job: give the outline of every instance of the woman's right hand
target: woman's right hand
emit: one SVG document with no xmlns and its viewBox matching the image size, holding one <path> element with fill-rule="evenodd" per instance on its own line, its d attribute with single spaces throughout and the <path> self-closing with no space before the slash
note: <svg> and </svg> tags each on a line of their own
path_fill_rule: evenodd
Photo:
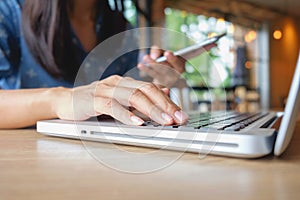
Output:
<svg viewBox="0 0 300 200">
<path fill-rule="evenodd" d="M 177 105 L 173 103 L 165 93 L 155 84 L 139 81 L 129 78 L 123 78 L 119 76 L 112 76 L 104 80 L 95 82 L 89 85 L 69 89 L 61 88 L 56 91 L 61 94 L 56 96 L 58 100 L 53 103 L 53 110 L 56 114 L 58 118 L 66 120 L 85 120 L 91 117 L 105 114 L 113 117 L 123 123 L 130 125 L 142 125 L 144 121 L 126 108 L 132 107 L 143 114 L 147 116 L 156 122 L 163 125 L 182 124 L 187 121 L 188 117 Z"/>
</svg>

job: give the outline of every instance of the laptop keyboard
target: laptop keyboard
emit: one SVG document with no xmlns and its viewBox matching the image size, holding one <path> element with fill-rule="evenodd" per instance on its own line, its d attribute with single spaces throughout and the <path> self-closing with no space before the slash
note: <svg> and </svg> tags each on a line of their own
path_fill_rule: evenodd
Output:
<svg viewBox="0 0 300 200">
<path fill-rule="evenodd" d="M 248 113 L 228 112 L 211 112 L 213 113 L 208 113 L 194 114 L 190 115 L 190 118 L 186 124 L 182 125 L 174 125 L 169 128 L 178 128 L 182 126 L 191 128 L 196 129 L 205 129 L 216 130 L 235 131 L 239 131 L 245 128 L 260 119 L 267 115 L 267 113 Z M 162 126 L 152 121 L 144 122 L 144 126 L 150 126 L 158 127 Z"/>
</svg>

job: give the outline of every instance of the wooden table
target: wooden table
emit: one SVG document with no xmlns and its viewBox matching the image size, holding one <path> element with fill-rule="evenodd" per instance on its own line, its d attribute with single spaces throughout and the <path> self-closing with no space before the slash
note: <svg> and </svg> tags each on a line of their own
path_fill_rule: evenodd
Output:
<svg viewBox="0 0 300 200">
<path fill-rule="evenodd" d="M 171 164 L 153 172 L 137 174 L 118 171 L 106 166 L 90 154 L 86 146 L 81 141 L 44 136 L 36 133 L 34 129 L 0 131 L 0 200 L 19 199 L 70 199 L 74 200 L 79 199 L 277 199 L 300 199 L 300 125 L 299 121 L 292 141 L 290 146 L 283 156 L 278 158 L 271 155 L 260 159 L 239 159 L 211 156 L 200 158 L 197 154 L 185 153 Z M 126 166 L 132 164 L 130 158 L 114 152 L 115 145 L 99 143 L 99 147 L 105 152 L 104 159 L 114 160 Z M 159 151 L 155 157 L 140 163 L 135 163 L 133 167 L 147 167 L 155 162 L 167 163 L 170 159 L 177 156 L 179 152 L 165 151 Z M 145 148 L 131 147 L 119 145 L 119 148 L 135 153 L 147 153 L 154 150 Z"/>
</svg>

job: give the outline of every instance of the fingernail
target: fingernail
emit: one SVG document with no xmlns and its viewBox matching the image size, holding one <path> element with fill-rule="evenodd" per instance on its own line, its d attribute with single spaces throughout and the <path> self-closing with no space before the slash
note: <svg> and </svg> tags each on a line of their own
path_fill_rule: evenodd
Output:
<svg viewBox="0 0 300 200">
<path fill-rule="evenodd" d="M 131 116 L 131 121 L 136 125 L 141 125 L 145 122 L 143 120 L 136 116 Z"/>
<path fill-rule="evenodd" d="M 187 114 L 182 111 L 176 111 L 178 112 L 174 112 L 176 113 L 174 114 L 177 120 L 181 122 L 183 122 L 187 120 L 189 118 Z"/>
<path fill-rule="evenodd" d="M 171 116 L 165 113 L 162 113 L 162 117 L 165 121 L 165 122 L 169 123 L 173 121 L 171 120 L 173 120 Z"/>
</svg>

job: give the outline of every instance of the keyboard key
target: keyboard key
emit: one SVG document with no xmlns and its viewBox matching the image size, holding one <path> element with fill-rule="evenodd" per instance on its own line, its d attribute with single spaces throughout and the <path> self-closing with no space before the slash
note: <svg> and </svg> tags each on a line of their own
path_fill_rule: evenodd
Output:
<svg viewBox="0 0 300 200">
<path fill-rule="evenodd" d="M 227 126 L 225 126 L 222 124 L 212 124 L 205 127 L 208 127 L 206 128 L 218 130 L 222 130 Z"/>
<path fill-rule="evenodd" d="M 227 127 L 223 130 L 228 131 L 239 131 L 241 129 L 239 125 L 235 125 L 233 126 Z"/>
</svg>

